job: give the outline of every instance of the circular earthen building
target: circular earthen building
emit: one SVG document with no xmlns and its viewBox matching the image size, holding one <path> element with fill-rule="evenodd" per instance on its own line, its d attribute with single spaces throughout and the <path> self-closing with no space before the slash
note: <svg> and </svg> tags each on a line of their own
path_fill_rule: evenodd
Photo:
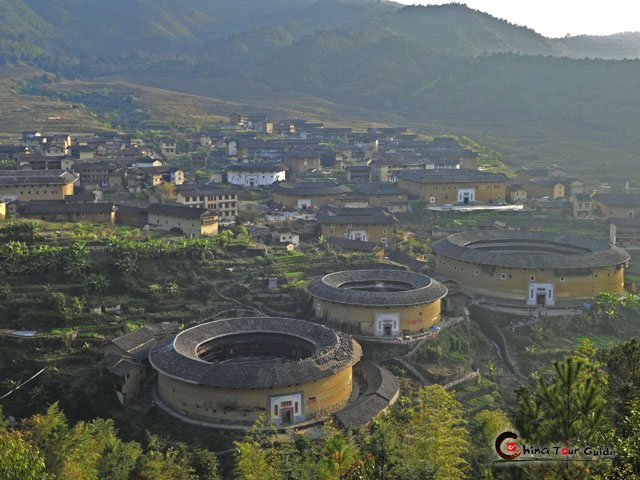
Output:
<svg viewBox="0 0 640 480">
<path fill-rule="evenodd" d="M 346 405 L 352 394 L 352 367 L 361 358 L 361 347 L 347 335 L 313 323 L 286 318 L 253 317 L 218 320 L 193 327 L 153 347 L 149 355 L 151 365 L 158 372 L 157 398 L 165 409 L 191 419 L 221 425 L 251 425 L 262 415 L 266 414 L 278 426 L 295 424 L 336 412 Z"/>
<path fill-rule="evenodd" d="M 424 275 L 403 270 L 381 269 L 363 270 L 344 271 L 329 274 L 313 282 L 307 287 L 307 291 L 313 298 L 313 308 L 316 316 L 328 324 L 347 332 L 360 335 L 383 336 L 393 336 L 415 333 L 439 323 L 441 311 L 441 300 L 447 295 L 447 288 L 438 282 Z"/>
<path fill-rule="evenodd" d="M 507 231 L 470 231 L 452 235 L 432 243 L 432 250 L 435 255 L 435 266 L 437 273 L 455 280 L 461 287 L 481 296 L 503 299 L 517 305 L 532 306 L 578 305 L 604 291 L 616 294 L 624 293 L 624 270 L 630 257 L 627 252 L 604 241 L 593 238 L 547 232 Z"/>
</svg>

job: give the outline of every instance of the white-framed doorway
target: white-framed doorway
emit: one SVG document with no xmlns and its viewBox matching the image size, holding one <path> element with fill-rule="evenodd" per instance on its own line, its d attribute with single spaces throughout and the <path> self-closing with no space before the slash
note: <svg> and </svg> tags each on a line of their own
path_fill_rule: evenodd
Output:
<svg viewBox="0 0 640 480">
<path fill-rule="evenodd" d="M 399 313 L 376 313 L 376 320 L 375 318 L 376 325 L 375 336 L 398 336 L 400 331 L 399 326 Z"/>
<path fill-rule="evenodd" d="M 271 396 L 269 399 L 270 412 L 273 423 L 277 426 L 284 426 L 298 423 L 304 420 L 304 410 L 302 400 L 303 396 L 302 392 L 297 392 L 295 393 Z"/>
<path fill-rule="evenodd" d="M 534 306 L 550 306 L 555 305 L 555 289 L 553 283 L 540 283 L 530 282 L 528 288 L 527 305 Z"/>
<path fill-rule="evenodd" d="M 470 188 L 464 189 L 460 188 L 462 189 L 457 189 L 457 195 L 458 203 L 469 204 L 474 203 L 476 199 L 475 188 Z"/>
</svg>

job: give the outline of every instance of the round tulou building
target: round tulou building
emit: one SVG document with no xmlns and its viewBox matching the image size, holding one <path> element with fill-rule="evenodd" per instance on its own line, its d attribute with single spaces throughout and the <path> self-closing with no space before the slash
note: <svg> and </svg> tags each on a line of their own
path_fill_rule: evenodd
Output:
<svg viewBox="0 0 640 480">
<path fill-rule="evenodd" d="M 527 306 L 547 306 L 578 305 L 604 291 L 616 294 L 624 293 L 624 269 L 627 265 L 630 257 L 627 252 L 606 242 L 594 238 L 546 232 L 508 231 L 470 231 L 452 235 L 432 243 L 432 250 L 435 255 L 435 267 L 438 274 L 448 277 L 460 283 L 462 287 L 478 295 L 507 301 L 513 304 Z"/>
<path fill-rule="evenodd" d="M 346 335 L 313 323 L 289 318 L 254 317 L 218 320 L 193 327 L 153 347 L 149 355 L 150 364 L 158 373 L 157 400 L 165 410 L 195 420 L 224 425 L 251 425 L 262 415 L 266 415 L 278 426 L 291 425 L 333 413 L 343 408 L 351 398 L 353 389 L 352 367 L 362 357 L 359 344 Z"/>
<path fill-rule="evenodd" d="M 313 298 L 313 308 L 316 316 L 324 322 L 346 332 L 360 335 L 383 336 L 394 336 L 413 333 L 429 328 L 439 322 L 441 311 L 441 302 L 447 293 L 447 288 L 438 282 L 424 275 L 403 270 L 380 269 L 335 272 L 327 275 L 313 282 L 307 287 L 307 291 Z"/>
</svg>

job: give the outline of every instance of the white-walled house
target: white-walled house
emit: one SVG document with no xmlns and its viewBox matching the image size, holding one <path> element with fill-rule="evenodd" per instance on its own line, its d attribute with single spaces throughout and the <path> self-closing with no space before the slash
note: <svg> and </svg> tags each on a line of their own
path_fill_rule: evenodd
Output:
<svg viewBox="0 0 640 480">
<path fill-rule="evenodd" d="M 267 186 L 285 180 L 287 167 L 281 164 L 271 163 L 241 163 L 230 165 L 227 169 L 227 183 L 235 185 L 240 185 L 252 187 L 259 186 Z"/>
</svg>

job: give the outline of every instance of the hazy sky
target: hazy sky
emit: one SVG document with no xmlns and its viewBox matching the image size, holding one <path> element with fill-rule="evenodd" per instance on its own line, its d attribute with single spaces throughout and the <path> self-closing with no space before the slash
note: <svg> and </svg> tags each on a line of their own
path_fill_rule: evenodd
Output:
<svg viewBox="0 0 640 480">
<path fill-rule="evenodd" d="M 564 36 L 568 33 L 572 35 L 582 34 L 603 35 L 627 31 L 640 31 L 640 0 L 458 0 L 458 3 L 466 3 L 469 7 L 486 12 L 496 17 L 505 19 L 515 24 L 527 26 L 546 36 L 557 37 Z M 435 4 L 450 3 L 450 1 L 406 0 L 395 0 L 400 3 L 407 4 Z"/>
</svg>

